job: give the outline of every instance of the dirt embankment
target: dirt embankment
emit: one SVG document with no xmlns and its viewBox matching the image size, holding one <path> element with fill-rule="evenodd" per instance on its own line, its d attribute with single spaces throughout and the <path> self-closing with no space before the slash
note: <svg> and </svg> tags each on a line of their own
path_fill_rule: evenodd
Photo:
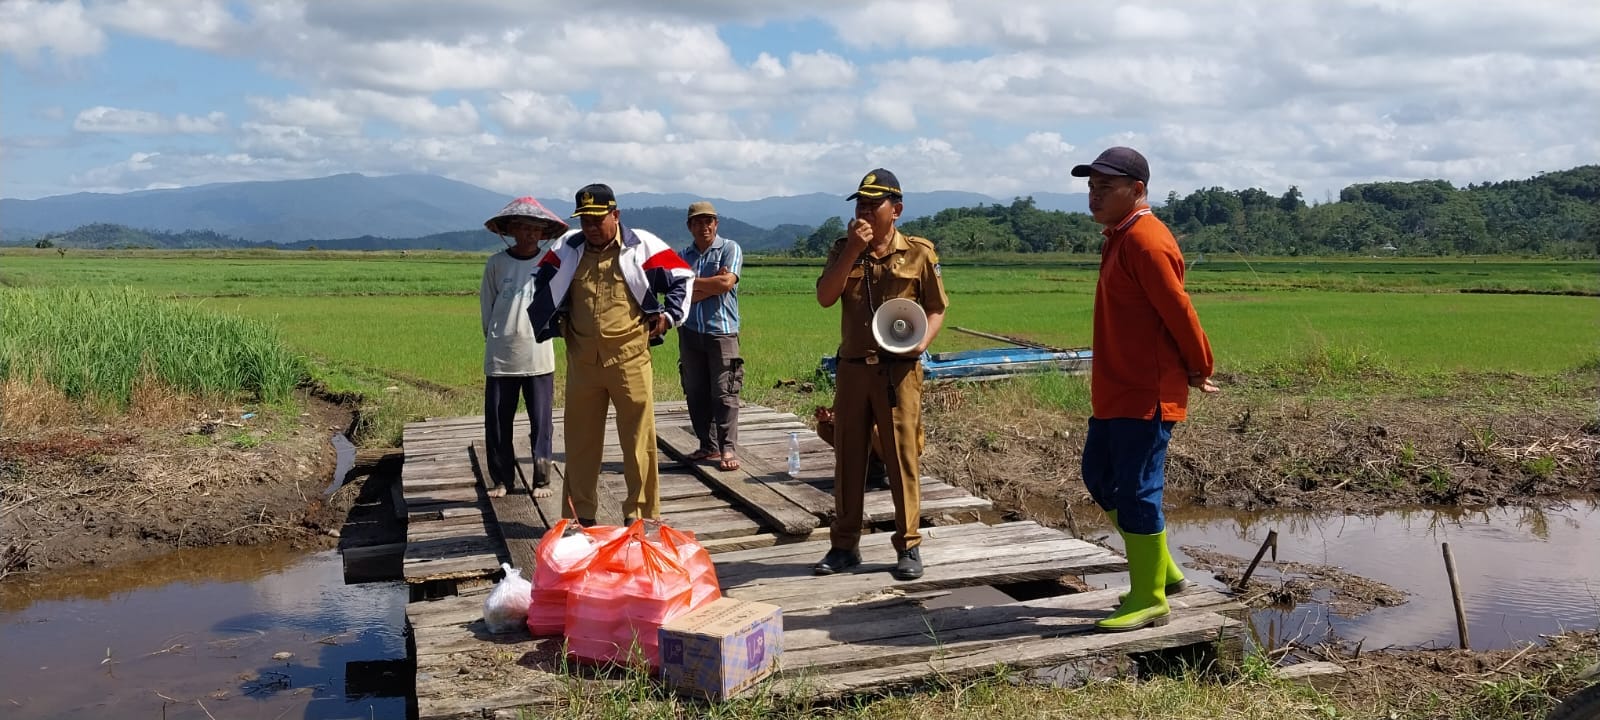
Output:
<svg viewBox="0 0 1600 720">
<path fill-rule="evenodd" d="M 349 425 L 350 411 L 314 398 L 305 398 L 306 412 L 298 417 L 273 417 L 268 410 L 247 419 L 240 410 L 191 409 L 160 423 L 127 422 L 125 427 L 63 425 L 0 433 L 0 576 L 82 564 L 114 564 L 180 547 L 287 542 L 313 547 L 330 546 L 348 511 L 352 492 L 324 498 L 336 460 L 329 439 Z"/>
<path fill-rule="evenodd" d="M 1166 475 L 1170 502 L 1241 509 L 1277 508 L 1361 512 L 1418 504 L 1476 506 L 1520 503 L 1600 491 L 1600 432 L 1591 403 L 1506 399 L 1492 406 L 1473 396 L 1469 385 L 1458 396 L 1426 399 L 1262 397 L 1227 393 L 1191 400 L 1191 420 L 1179 424 L 1169 449 Z M 1016 512 L 1041 521 L 1062 521 L 1062 505 L 1088 503 L 1079 468 L 1086 421 L 1066 413 L 1022 412 L 999 418 L 967 408 L 955 389 L 939 388 L 928 393 L 926 473 L 964 483 Z M 1569 390 L 1591 399 L 1599 392 L 1594 378 L 1585 378 Z"/>
</svg>

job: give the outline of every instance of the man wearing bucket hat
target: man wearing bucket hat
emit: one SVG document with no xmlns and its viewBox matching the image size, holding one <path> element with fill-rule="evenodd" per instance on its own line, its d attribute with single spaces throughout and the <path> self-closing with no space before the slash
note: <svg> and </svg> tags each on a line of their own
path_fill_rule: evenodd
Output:
<svg viewBox="0 0 1600 720">
<path fill-rule="evenodd" d="M 625 519 L 660 519 L 660 500 L 653 404 L 653 372 L 649 347 L 661 343 L 666 330 L 683 324 L 689 306 L 693 274 L 688 265 L 663 240 L 648 231 L 622 226 L 614 192 L 605 184 L 591 184 L 576 192 L 574 217 L 581 219 L 581 232 L 570 234 L 542 257 L 536 276 L 536 295 L 528 313 L 540 341 L 562 336 L 566 345 L 565 437 L 567 460 L 563 502 L 564 514 L 590 526 L 595 523 L 598 509 L 598 484 L 608 406 L 615 406 L 627 491 L 622 510 Z"/>
<path fill-rule="evenodd" d="M 530 437 L 534 458 L 532 485 L 535 496 L 549 496 L 549 476 L 552 453 L 552 407 L 555 360 L 551 341 L 537 341 L 527 313 L 534 295 L 533 278 L 542 250 L 547 250 L 568 228 L 568 224 L 532 197 L 516 198 L 483 224 L 488 230 L 514 242 L 506 249 L 490 256 L 485 266 L 479 291 L 481 326 L 485 341 L 485 440 L 490 496 L 499 497 L 515 486 L 517 467 L 513 445 L 513 425 L 520 397 L 525 402 L 530 424 Z"/>
<path fill-rule="evenodd" d="M 700 447 L 688 457 L 692 460 L 715 459 L 723 472 L 741 468 L 736 449 L 740 398 L 744 372 L 739 343 L 740 322 L 737 285 L 742 268 L 742 247 L 718 233 L 719 218 L 712 203 L 700 200 L 689 205 L 687 223 L 693 242 L 679 253 L 695 272 L 689 315 L 679 332 L 680 376 L 691 422 Z"/>
<path fill-rule="evenodd" d="M 859 543 L 863 520 L 865 485 L 874 426 L 881 444 L 896 515 L 896 528 L 891 540 L 898 554 L 891 576 L 904 581 L 923 576 L 919 531 L 922 368 L 918 359 L 939 333 L 948 303 L 935 250 L 930 240 L 901 234 L 895 225 L 903 210 L 903 191 L 894 173 L 880 168 L 867 173 L 847 200 L 855 201 L 855 213 L 845 236 L 834 243 L 816 287 L 817 299 L 825 309 L 841 301 L 841 335 L 834 410 L 835 484 L 835 518 L 830 528 L 831 548 L 812 570 L 821 576 L 849 570 L 860 564 Z M 886 300 L 905 297 L 919 305 L 928 322 L 919 344 L 904 353 L 890 353 L 879 345 L 871 329 L 874 314 Z"/>
<path fill-rule="evenodd" d="M 1166 595 L 1184 591 L 1189 585 L 1168 551 L 1162 507 L 1165 456 L 1174 424 L 1185 419 L 1190 388 L 1213 394 L 1219 389 L 1209 380 L 1214 368 L 1211 347 L 1184 287 L 1185 264 L 1172 233 L 1151 211 L 1147 201 L 1150 172 L 1145 156 L 1128 147 L 1111 147 L 1090 163 L 1073 167 L 1072 176 L 1088 178 L 1090 212 L 1105 236 L 1093 310 L 1091 413 L 1082 460 L 1082 473 L 1087 489 L 1125 540 L 1131 587 L 1114 613 L 1096 623 L 1099 630 L 1115 632 L 1166 624 L 1169 611 Z"/>
</svg>

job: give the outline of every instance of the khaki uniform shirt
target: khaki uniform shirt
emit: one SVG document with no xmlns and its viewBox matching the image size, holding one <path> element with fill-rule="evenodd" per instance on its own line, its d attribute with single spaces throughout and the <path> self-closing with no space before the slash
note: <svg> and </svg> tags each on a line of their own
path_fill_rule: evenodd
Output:
<svg viewBox="0 0 1600 720">
<path fill-rule="evenodd" d="M 568 345 L 568 354 L 573 360 L 593 365 L 611 367 L 648 351 L 648 332 L 643 323 L 643 313 L 631 296 L 619 265 L 621 241 L 614 238 L 610 244 L 599 249 L 586 245 L 569 292 L 570 312 L 565 339 Z"/>
<path fill-rule="evenodd" d="M 872 335 L 871 322 L 874 313 L 883 302 L 892 298 L 906 298 L 917 302 L 927 314 L 946 310 L 948 300 L 943 287 L 938 257 L 932 242 L 924 238 L 904 235 L 897 228 L 884 257 L 873 257 L 870 249 L 863 251 L 852 268 L 842 295 L 840 359 L 860 359 L 882 352 Z M 831 265 L 843 250 L 847 239 L 840 238 L 830 251 L 826 267 Z"/>
</svg>

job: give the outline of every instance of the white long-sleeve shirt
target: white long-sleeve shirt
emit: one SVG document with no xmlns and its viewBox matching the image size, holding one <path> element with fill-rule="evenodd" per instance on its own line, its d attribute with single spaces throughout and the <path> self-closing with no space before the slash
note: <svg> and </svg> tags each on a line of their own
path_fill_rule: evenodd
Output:
<svg viewBox="0 0 1600 720">
<path fill-rule="evenodd" d="M 537 342 L 527 310 L 534 298 L 534 276 L 541 256 L 549 250 L 547 242 L 529 259 L 519 259 L 504 251 L 493 254 L 487 260 L 480 289 L 480 314 L 485 343 L 484 370 L 486 376 L 513 376 L 550 374 L 556 370 L 552 341 Z"/>
</svg>

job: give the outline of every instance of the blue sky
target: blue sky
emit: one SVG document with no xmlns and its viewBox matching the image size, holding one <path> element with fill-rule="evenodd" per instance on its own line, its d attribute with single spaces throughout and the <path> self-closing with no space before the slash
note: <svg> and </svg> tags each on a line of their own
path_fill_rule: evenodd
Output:
<svg viewBox="0 0 1600 720">
<path fill-rule="evenodd" d="M 997 196 L 1084 190 L 1069 168 L 1112 144 L 1129 144 L 1150 156 L 1155 194 L 1214 186 L 1282 191 L 1292 184 L 1319 200 L 1356 181 L 1444 178 L 1460 184 L 1522 177 L 1599 161 L 1600 16 L 1586 0 L 1463 8 L 1453 0 L 1287 3 L 1205 0 L 1138 3 L 933 0 L 817 0 L 800 4 L 715 0 L 592 0 L 576 13 L 568 3 L 508 0 L 126 0 L 2 0 L 0 15 L 0 197 L 29 198 L 82 191 L 114 192 L 219 182 L 316 177 L 345 172 L 438 174 L 511 194 L 559 196 L 594 180 L 626 191 L 682 192 L 737 199 L 816 192 L 846 192 L 866 169 L 888 166 L 913 190 L 968 190 Z"/>
</svg>

